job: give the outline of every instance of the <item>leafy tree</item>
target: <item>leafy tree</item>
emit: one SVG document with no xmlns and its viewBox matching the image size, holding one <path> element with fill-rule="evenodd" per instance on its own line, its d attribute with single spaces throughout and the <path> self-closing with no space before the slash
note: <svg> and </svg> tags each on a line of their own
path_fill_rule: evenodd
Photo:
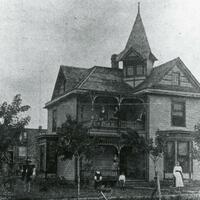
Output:
<svg viewBox="0 0 200 200">
<path fill-rule="evenodd" d="M 146 147 L 152 161 L 153 161 L 154 165 L 154 170 L 156 183 L 156 187 L 152 194 L 152 198 L 156 191 L 158 191 L 159 199 L 160 200 L 161 198 L 160 182 L 159 179 L 157 167 L 158 161 L 163 155 L 165 146 L 165 142 L 162 136 L 160 135 L 156 135 L 154 142 L 152 138 L 149 139 L 149 140 Z"/>
<path fill-rule="evenodd" d="M 154 142 L 152 138 L 149 139 L 147 146 L 147 150 L 149 154 L 152 161 L 153 161 L 154 165 L 155 176 L 156 176 L 157 168 L 157 163 L 160 158 L 162 158 L 164 152 L 165 142 L 164 144 L 164 139 L 159 135 L 158 134 L 155 138 L 155 140 Z"/>
<path fill-rule="evenodd" d="M 84 127 L 83 124 L 74 119 L 73 120 L 71 116 L 67 116 L 66 120 L 62 125 L 60 129 L 59 127 L 57 131 L 58 135 L 58 156 L 60 156 L 63 160 L 68 159 L 72 159 L 74 155 L 77 159 L 77 174 L 78 182 L 77 186 L 78 192 L 78 198 L 80 194 L 80 159 L 84 158 L 89 160 L 94 156 L 98 142 L 96 138 L 91 136 L 89 132 L 88 128 Z"/>
<path fill-rule="evenodd" d="M 193 158 L 199 161 L 200 161 L 200 124 L 199 122 L 196 126 L 195 124 L 195 132 L 193 136 L 193 140 L 194 144 L 193 142 L 192 154 Z"/>
<path fill-rule="evenodd" d="M 25 112 L 29 110 L 30 106 L 26 105 L 22 105 L 22 99 L 20 94 L 19 94 L 14 97 L 12 102 L 9 105 L 7 102 L 3 102 L 0 106 L 0 139 L 1 143 L 0 148 L 0 164 L 6 162 L 10 165 L 10 160 L 8 156 L 8 150 L 19 142 L 19 136 L 22 131 L 23 131 L 24 127 L 28 124 L 30 120 L 30 116 L 25 116 Z"/>
</svg>

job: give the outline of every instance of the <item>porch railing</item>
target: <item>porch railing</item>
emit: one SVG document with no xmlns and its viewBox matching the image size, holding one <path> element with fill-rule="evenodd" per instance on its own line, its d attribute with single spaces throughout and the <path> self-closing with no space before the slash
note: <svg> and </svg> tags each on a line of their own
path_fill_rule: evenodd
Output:
<svg viewBox="0 0 200 200">
<path fill-rule="evenodd" d="M 144 127 L 144 122 L 140 121 L 120 121 L 109 119 L 111 120 L 100 121 L 102 120 L 96 120 L 84 122 L 83 121 L 84 125 L 85 125 L 89 127 L 97 128 L 101 129 L 100 128 L 110 129 L 119 128 L 125 129 L 126 128 L 130 128 L 136 130 L 144 130 L 145 126 Z"/>
</svg>

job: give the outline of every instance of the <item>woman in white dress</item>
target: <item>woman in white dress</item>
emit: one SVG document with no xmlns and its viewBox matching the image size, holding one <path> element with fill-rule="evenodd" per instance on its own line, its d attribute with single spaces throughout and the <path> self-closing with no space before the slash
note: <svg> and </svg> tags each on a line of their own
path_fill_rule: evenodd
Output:
<svg viewBox="0 0 200 200">
<path fill-rule="evenodd" d="M 182 187 L 184 187 L 183 181 L 182 168 L 179 164 L 179 162 L 177 162 L 176 165 L 173 170 L 173 174 L 175 178 L 175 186 L 179 188 L 180 189 Z"/>
</svg>

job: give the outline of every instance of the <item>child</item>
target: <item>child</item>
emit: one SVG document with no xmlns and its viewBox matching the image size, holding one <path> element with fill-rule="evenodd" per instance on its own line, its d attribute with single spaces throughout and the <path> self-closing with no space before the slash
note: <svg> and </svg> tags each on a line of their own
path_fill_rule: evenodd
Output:
<svg viewBox="0 0 200 200">
<path fill-rule="evenodd" d="M 125 188 L 125 184 L 126 178 L 123 172 L 122 172 L 119 177 L 119 181 L 120 187 L 123 191 Z"/>
</svg>

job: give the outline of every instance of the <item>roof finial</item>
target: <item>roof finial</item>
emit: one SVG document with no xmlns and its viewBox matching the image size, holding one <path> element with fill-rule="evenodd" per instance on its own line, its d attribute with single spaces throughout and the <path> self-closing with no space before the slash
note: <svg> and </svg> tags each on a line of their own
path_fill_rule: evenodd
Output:
<svg viewBox="0 0 200 200">
<path fill-rule="evenodd" d="M 138 2 L 138 14 L 140 14 L 140 2 Z"/>
</svg>

